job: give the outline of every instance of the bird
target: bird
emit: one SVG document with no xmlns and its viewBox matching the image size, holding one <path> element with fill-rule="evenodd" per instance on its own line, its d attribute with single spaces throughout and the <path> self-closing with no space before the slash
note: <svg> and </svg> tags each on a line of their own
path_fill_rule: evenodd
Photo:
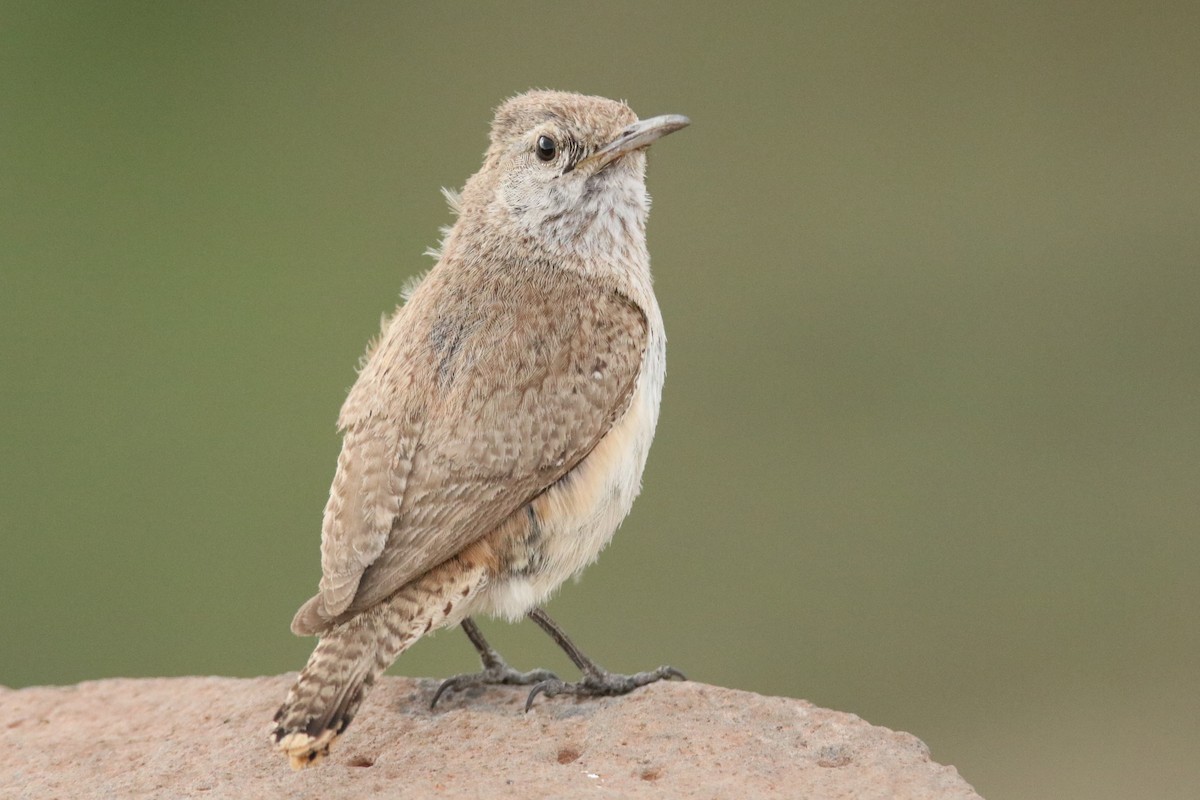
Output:
<svg viewBox="0 0 1200 800">
<path fill-rule="evenodd" d="M 560 585 L 594 561 L 622 522 L 638 494 L 657 421 L 665 372 L 665 331 L 653 288 L 647 244 L 646 150 L 653 142 L 690 124 L 688 117 L 668 114 L 640 120 L 625 102 L 567 92 L 534 89 L 506 100 L 496 109 L 482 166 L 458 192 L 443 190 L 456 217 L 435 250 L 436 266 L 402 293 L 402 301 L 370 347 L 337 419 L 343 440 L 322 522 L 319 591 L 297 611 L 290 627 L 296 635 L 317 635 L 317 645 L 274 718 L 272 740 L 296 770 L 319 762 L 353 719 L 367 691 L 404 650 L 431 631 L 460 625 L 481 657 L 482 672 L 449 678 L 437 689 L 432 706 L 446 693 L 486 683 L 531 685 L 525 709 L 540 695 L 611 696 L 684 674 L 670 666 L 630 675 L 611 674 L 586 656 L 541 607 Z M 490 646 L 472 618 L 482 614 L 514 621 L 527 617 L 549 634 L 581 671 L 581 680 L 569 684 L 545 669 L 517 672 Z"/>
</svg>

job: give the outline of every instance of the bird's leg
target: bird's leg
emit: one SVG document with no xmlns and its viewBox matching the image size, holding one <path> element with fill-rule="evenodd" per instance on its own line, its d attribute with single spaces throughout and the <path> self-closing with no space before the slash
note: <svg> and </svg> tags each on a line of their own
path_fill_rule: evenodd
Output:
<svg viewBox="0 0 1200 800">
<path fill-rule="evenodd" d="M 537 669 L 526 672 L 520 672 L 508 665 L 500 655 L 487 641 L 480 630 L 469 617 L 462 621 L 461 626 L 480 656 L 483 668 L 480 672 L 457 675 L 444 680 L 437 690 L 431 702 L 431 710 L 447 691 L 455 691 L 477 686 L 494 685 L 528 685 L 558 680 L 554 673 L 544 669 Z"/>
<path fill-rule="evenodd" d="M 623 695 L 635 689 L 660 680 L 675 678 L 687 680 L 683 673 L 671 666 L 661 666 L 654 670 L 630 675 L 613 674 L 598 665 L 583 653 L 554 621 L 540 608 L 535 607 L 527 615 L 546 632 L 582 672 L 582 679 L 576 683 L 566 683 L 555 677 L 543 680 L 535 685 L 527 698 L 526 711 L 530 709 L 536 697 L 540 694 L 551 697 L 561 694 L 571 694 L 578 697 Z"/>
</svg>

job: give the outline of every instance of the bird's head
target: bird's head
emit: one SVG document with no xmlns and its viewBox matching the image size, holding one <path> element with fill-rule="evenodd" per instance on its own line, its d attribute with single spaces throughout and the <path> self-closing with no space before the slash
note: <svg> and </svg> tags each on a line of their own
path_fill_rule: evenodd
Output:
<svg viewBox="0 0 1200 800">
<path fill-rule="evenodd" d="M 482 169 L 469 181 L 463 192 L 463 214 L 477 216 L 477 222 L 517 235 L 555 251 L 572 250 L 585 256 L 609 246 L 613 237 L 642 237 L 649 200 L 645 186 L 645 149 L 658 138 L 689 125 L 688 118 L 671 114 L 640 121 L 625 103 L 600 97 L 549 91 L 533 91 L 512 98 L 498 108 L 491 128 L 491 140 Z"/>
</svg>

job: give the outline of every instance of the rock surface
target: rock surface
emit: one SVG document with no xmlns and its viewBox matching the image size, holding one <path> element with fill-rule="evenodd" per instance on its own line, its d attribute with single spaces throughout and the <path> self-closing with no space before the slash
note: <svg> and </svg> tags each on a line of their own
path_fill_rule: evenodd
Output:
<svg viewBox="0 0 1200 800">
<path fill-rule="evenodd" d="M 436 681 L 386 677 L 373 689 L 355 721 L 324 762 L 313 769 L 293 773 L 268 740 L 271 717 L 295 675 L 255 678 L 108 679 L 66 687 L 0 688 L 0 796 L 7 798 L 119 798 L 152 797 L 255 798 L 471 797 L 490 798 L 667 797 L 692 798 L 979 798 L 953 768 L 931 762 L 927 747 L 913 736 L 870 725 L 854 715 L 821 709 L 803 701 L 764 696 L 691 682 L 655 684 L 626 697 L 581 701 L 563 698 L 539 700 L 530 714 L 521 713 L 526 688 L 493 688 L 444 697 L 435 713 L 428 706 Z"/>
</svg>

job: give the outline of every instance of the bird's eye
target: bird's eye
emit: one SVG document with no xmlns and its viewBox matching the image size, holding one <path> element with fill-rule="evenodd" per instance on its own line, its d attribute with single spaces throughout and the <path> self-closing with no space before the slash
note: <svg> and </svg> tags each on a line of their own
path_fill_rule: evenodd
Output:
<svg viewBox="0 0 1200 800">
<path fill-rule="evenodd" d="M 547 136 L 543 135 L 538 138 L 536 145 L 536 154 L 539 159 L 546 162 L 553 160 L 557 151 L 557 147 L 555 141 Z"/>
</svg>

